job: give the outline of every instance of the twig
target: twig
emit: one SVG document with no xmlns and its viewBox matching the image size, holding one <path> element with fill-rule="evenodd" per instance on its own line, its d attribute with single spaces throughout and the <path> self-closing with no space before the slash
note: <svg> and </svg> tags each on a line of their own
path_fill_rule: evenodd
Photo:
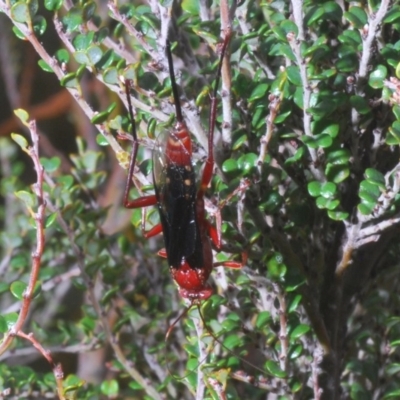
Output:
<svg viewBox="0 0 400 400">
<path fill-rule="evenodd" d="M 323 356 L 323 352 L 321 348 L 318 346 L 315 350 L 313 356 L 313 361 L 311 366 L 312 370 L 313 392 L 314 390 L 314 400 L 320 400 L 322 394 L 322 390 L 319 386 L 319 380 L 320 370 L 319 366 L 322 361 Z"/>
<path fill-rule="evenodd" d="M 223 386 L 217 379 L 210 377 L 207 380 L 209 384 L 215 392 L 218 397 L 218 399 L 222 400 L 226 400 L 227 399 L 225 391 Z"/>
<path fill-rule="evenodd" d="M 269 79 L 275 79 L 275 75 L 270 68 L 261 58 L 257 53 L 257 49 L 259 48 L 260 44 L 259 38 L 257 38 L 255 43 L 253 42 L 249 43 L 248 46 L 251 51 L 249 52 L 249 56 L 254 58 L 260 67 L 264 72 L 265 76 Z M 249 0 L 244 1 L 240 7 L 237 7 L 236 14 L 237 19 L 243 35 L 247 35 L 252 31 L 247 22 L 247 12 L 249 8 Z"/>
<path fill-rule="evenodd" d="M 223 114 L 222 133 L 222 139 L 223 145 L 230 149 L 232 140 L 232 130 L 233 124 L 231 98 L 231 89 L 232 83 L 230 65 L 230 52 L 228 47 L 224 57 L 221 72 L 222 83 L 221 94 L 222 110 Z M 229 5 L 227 0 L 221 0 L 220 8 L 221 22 L 221 31 L 225 40 L 225 36 L 231 36 L 232 28 L 230 17 Z"/>
<path fill-rule="evenodd" d="M 26 334 L 19 330 L 16 335 L 27 340 L 32 343 L 35 348 L 39 351 L 52 367 L 53 373 L 56 380 L 57 388 L 58 395 L 60 400 L 65 400 L 63 385 L 63 379 L 64 375 L 61 364 L 56 364 L 53 359 L 50 352 L 44 349 L 42 345 L 35 339 L 32 333 Z"/>
<path fill-rule="evenodd" d="M 38 202 L 37 213 L 31 212 L 36 224 L 36 248 L 32 255 L 32 265 L 28 285 L 23 294 L 23 299 L 17 321 L 5 335 L 0 346 L 0 355 L 4 353 L 11 344 L 14 337 L 18 336 L 31 342 L 36 349 L 45 357 L 52 367 L 56 381 L 58 395 L 60 400 L 64 400 L 63 377 L 64 376 L 61 365 L 55 364 L 50 353 L 44 349 L 42 345 L 34 338 L 32 333 L 26 334 L 21 330 L 26 320 L 31 304 L 36 284 L 37 284 L 45 242 L 44 229 L 45 212 L 46 206 L 43 193 L 44 169 L 40 163 L 39 154 L 39 138 L 36 127 L 36 122 L 33 120 L 29 122 L 29 129 L 32 141 L 32 146 L 27 148 L 22 148 L 32 159 L 37 176 L 37 180 L 33 187 L 33 191 L 37 198 Z"/>
<path fill-rule="evenodd" d="M 382 0 L 379 8 L 377 14 L 370 14 L 368 17 L 368 22 L 364 29 L 364 33 L 362 36 L 362 52 L 357 77 L 357 81 L 355 87 L 355 92 L 358 96 L 365 97 L 365 87 L 368 71 L 368 67 L 372 54 L 372 46 L 378 36 L 378 32 L 381 28 L 382 21 L 388 10 L 391 0 Z M 351 111 L 351 118 L 354 135 L 353 136 L 352 150 L 354 154 L 357 154 L 359 147 L 359 141 L 360 137 L 359 133 L 360 127 L 359 125 L 361 116 L 354 106 Z M 359 164 L 360 157 L 354 157 L 355 161 Z"/>
<path fill-rule="evenodd" d="M 207 360 L 207 355 L 206 348 L 202 340 L 204 325 L 202 327 L 200 315 L 199 318 L 192 318 L 195 326 L 197 337 L 198 342 L 199 358 L 198 356 L 199 363 L 197 369 L 197 383 L 196 396 L 196 400 L 200 400 L 204 399 L 204 393 L 206 385 L 205 384 L 205 380 L 204 373 L 201 366 Z M 198 310 L 200 314 L 200 307 Z"/>
<path fill-rule="evenodd" d="M 36 214 L 32 212 L 36 225 L 36 248 L 32 255 L 32 265 L 28 285 L 23 294 L 23 298 L 20 312 L 16 323 L 4 337 L 0 347 L 0 356 L 10 345 L 14 336 L 18 334 L 26 320 L 34 293 L 35 286 L 37 282 L 40 269 L 41 258 L 43 253 L 45 240 L 44 235 L 44 228 L 45 210 L 46 206 L 43 195 L 43 178 L 44 170 L 40 163 L 38 151 L 39 147 L 39 138 L 37 134 L 35 121 L 30 121 L 29 125 L 32 141 L 32 146 L 24 150 L 32 159 L 37 176 L 36 184 L 33 185 L 33 190 L 38 200 L 38 206 Z"/>
<path fill-rule="evenodd" d="M 280 366 L 283 371 L 287 371 L 288 361 L 287 356 L 288 358 L 288 353 L 289 343 L 287 335 L 287 317 L 286 300 L 285 296 L 280 287 L 277 283 L 273 283 L 274 290 L 277 296 L 279 303 L 279 308 L 278 312 L 280 323 L 280 327 L 279 338 L 281 345 L 281 349 L 279 358 Z"/>
<path fill-rule="evenodd" d="M 302 10 L 303 0 L 292 0 L 291 3 L 292 3 L 294 20 L 298 29 L 299 34 L 297 38 L 294 36 L 294 32 L 287 35 L 288 42 L 295 56 L 298 67 L 299 67 L 303 91 L 303 123 L 305 135 L 312 136 L 311 125 L 311 114 L 307 111 L 310 106 L 311 93 L 311 89 L 307 74 L 306 63 L 302 56 L 300 47 L 301 43 L 304 39 L 303 22 L 303 14 Z M 323 181 L 325 180 L 323 171 L 315 166 L 318 161 L 318 156 L 316 150 L 308 147 L 308 149 L 312 162 L 310 165 L 310 170 L 314 177 L 319 181 Z"/>
<path fill-rule="evenodd" d="M 257 161 L 257 166 L 260 178 L 262 173 L 262 167 L 266 156 L 267 150 L 268 145 L 272 137 L 273 132 L 274 128 L 274 121 L 279 111 L 280 105 L 283 98 L 283 92 L 278 96 L 271 93 L 269 97 L 269 104 L 268 109 L 269 107 L 270 112 L 266 118 L 266 133 L 262 137 L 260 141 L 261 142 L 260 147 L 259 157 Z"/>
<path fill-rule="evenodd" d="M 379 8 L 376 14 L 370 14 L 368 20 L 367 30 L 367 34 L 362 39 L 363 42 L 362 47 L 362 52 L 358 74 L 357 90 L 356 91 L 359 95 L 360 86 L 359 88 L 360 81 L 366 78 L 368 71 L 368 64 L 370 60 L 372 53 L 372 45 L 376 37 L 378 32 L 381 28 L 382 21 L 386 14 L 390 6 L 391 0 L 381 0 Z"/>
<path fill-rule="evenodd" d="M 355 250 L 356 246 L 355 244 L 358 238 L 360 232 L 361 222 L 357 224 L 347 224 L 346 229 L 347 232 L 346 237 L 346 242 L 343 247 L 342 257 L 337 267 L 335 273 L 336 277 L 340 279 L 343 275 L 343 273 L 346 269 L 351 263 L 353 251 Z"/>
</svg>

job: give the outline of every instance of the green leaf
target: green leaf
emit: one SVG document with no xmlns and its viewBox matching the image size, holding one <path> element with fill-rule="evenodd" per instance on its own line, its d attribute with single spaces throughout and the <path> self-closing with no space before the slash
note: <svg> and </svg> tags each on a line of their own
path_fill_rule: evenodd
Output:
<svg viewBox="0 0 400 400">
<path fill-rule="evenodd" d="M 372 182 L 367 180 L 363 180 L 360 184 L 360 192 L 367 192 L 377 200 L 381 193 L 379 189 L 379 186 Z"/>
<path fill-rule="evenodd" d="M 301 79 L 299 67 L 295 66 L 290 66 L 286 68 L 287 75 L 290 82 L 297 86 L 302 86 L 302 81 Z"/>
<path fill-rule="evenodd" d="M 11 16 L 14 21 L 21 23 L 27 23 L 31 19 L 30 15 L 30 11 L 27 3 L 23 2 L 24 1 L 20 1 L 16 3 L 11 7 Z"/>
<path fill-rule="evenodd" d="M 356 95 L 358 96 L 351 96 L 350 101 L 351 105 L 356 109 L 358 113 L 363 114 L 368 114 L 366 113 L 370 112 L 370 107 L 366 99 L 363 97 Z"/>
<path fill-rule="evenodd" d="M 104 26 L 103 25 L 95 34 L 95 41 L 98 43 L 102 43 L 106 38 L 110 36 L 110 32 L 108 28 Z"/>
<path fill-rule="evenodd" d="M 249 102 L 252 102 L 258 99 L 265 97 L 266 94 L 269 86 L 265 83 L 261 83 L 263 84 L 258 84 L 256 88 L 253 90 L 248 99 Z"/>
<path fill-rule="evenodd" d="M 287 40 L 287 34 L 284 29 L 283 30 L 280 26 L 276 26 L 272 28 L 272 31 L 279 40 L 286 42 Z"/>
<path fill-rule="evenodd" d="M 303 354 L 303 352 L 304 348 L 303 348 L 302 344 L 297 344 L 296 346 L 289 351 L 289 357 L 292 361 L 293 360 L 297 358 Z"/>
<path fill-rule="evenodd" d="M 341 221 L 345 220 L 349 217 L 349 213 L 338 211 L 328 211 L 328 215 L 332 220 Z"/>
<path fill-rule="evenodd" d="M 387 70 L 386 66 L 382 65 L 378 65 L 373 72 L 369 75 L 369 79 L 368 82 L 371 87 L 375 89 L 382 88 L 384 85 L 384 80 L 386 79 L 387 75 Z"/>
<path fill-rule="evenodd" d="M 57 213 L 55 212 L 51 214 L 46 218 L 45 224 L 45 228 L 48 228 L 56 221 L 57 217 Z"/>
<path fill-rule="evenodd" d="M 320 196 L 321 192 L 322 184 L 318 181 L 313 181 L 309 183 L 308 183 L 307 187 L 308 191 L 311 196 L 316 197 Z"/>
<path fill-rule="evenodd" d="M 96 62 L 96 67 L 103 70 L 111 66 L 116 58 L 116 56 L 113 50 L 111 49 L 109 49 L 103 54 L 101 59 L 97 64 Z"/>
<path fill-rule="evenodd" d="M 64 49 L 60 49 L 56 51 L 55 56 L 57 60 L 61 63 L 65 63 L 66 64 L 69 62 L 70 58 L 68 51 Z"/>
<path fill-rule="evenodd" d="M 299 338 L 301 337 L 310 331 L 310 329 L 311 329 L 309 325 L 301 324 L 300 323 L 290 334 L 290 338 L 294 340 Z"/>
<path fill-rule="evenodd" d="M 53 72 L 53 70 L 44 60 L 40 59 L 38 62 L 38 64 L 41 68 L 43 70 L 46 72 Z"/>
<path fill-rule="evenodd" d="M 370 203 L 366 203 L 362 202 L 357 207 L 358 210 L 361 214 L 366 215 L 370 215 L 374 209 L 375 208 L 375 204 Z"/>
<path fill-rule="evenodd" d="M 63 23 L 67 32 L 70 33 L 78 30 L 79 26 L 83 23 L 83 19 L 81 13 L 81 9 L 78 7 L 72 7 L 68 12 L 62 19 L 62 23 Z"/>
<path fill-rule="evenodd" d="M 348 178 L 350 174 L 350 170 L 347 165 L 337 165 L 329 163 L 328 163 L 325 170 L 327 177 L 328 180 L 338 184 L 342 182 Z"/>
<path fill-rule="evenodd" d="M 285 160 L 285 165 L 291 165 L 296 162 L 300 160 L 301 160 L 305 153 L 305 151 L 306 151 L 304 146 L 302 146 L 298 148 L 293 156 Z"/>
<path fill-rule="evenodd" d="M 56 11 L 60 9 L 62 5 L 63 1 L 64 0 L 45 0 L 44 3 L 46 9 L 50 11 Z"/>
<path fill-rule="evenodd" d="M 20 109 L 16 109 L 18 110 L 14 110 L 14 114 L 19 118 L 24 125 L 28 126 L 29 124 L 29 115 L 26 110 Z"/>
<path fill-rule="evenodd" d="M 95 32 L 88 32 L 86 33 L 81 33 L 75 36 L 72 42 L 75 49 L 75 50 L 79 51 L 83 51 L 88 49 L 91 44 L 93 43 L 94 33 Z"/>
<path fill-rule="evenodd" d="M 339 149 L 341 150 L 337 150 L 330 152 L 327 156 L 327 161 L 332 164 L 335 165 L 348 165 L 351 155 L 350 151 L 347 149 Z"/>
<path fill-rule="evenodd" d="M 230 334 L 232 335 L 227 336 L 223 341 L 224 346 L 231 350 L 239 347 L 243 345 L 243 338 L 235 334 Z"/>
<path fill-rule="evenodd" d="M 383 22 L 391 24 L 400 22 L 400 7 L 397 5 L 392 5 L 389 9 L 389 10 L 385 16 Z"/>
<path fill-rule="evenodd" d="M 34 17 L 33 21 L 33 25 L 34 31 L 37 36 L 40 36 L 44 34 L 47 28 L 47 22 L 45 18 L 42 16 L 38 15 Z"/>
<path fill-rule="evenodd" d="M 327 134 L 322 134 L 318 135 L 315 135 L 314 138 L 315 142 L 317 146 L 323 148 L 327 148 L 331 146 L 333 142 L 333 140 L 331 136 Z"/>
<path fill-rule="evenodd" d="M 379 171 L 375 169 L 371 168 L 367 168 L 365 171 L 365 175 L 368 181 L 378 186 L 381 190 L 385 190 L 386 188 L 384 175 Z"/>
<path fill-rule="evenodd" d="M 283 259 L 280 253 L 277 253 L 267 261 L 267 268 L 270 275 L 274 278 L 280 278 L 286 275 L 287 269 L 286 265 L 283 263 Z"/>
<path fill-rule="evenodd" d="M 323 184 L 320 191 L 321 195 L 326 198 L 332 198 L 336 194 L 337 188 L 336 184 L 335 184 L 332 182 L 327 182 Z"/>
<path fill-rule="evenodd" d="M 284 38 L 285 42 L 287 39 L 287 35 L 293 33 L 294 33 L 295 37 L 297 37 L 298 33 L 298 28 L 296 24 L 292 21 L 288 19 L 283 19 L 283 20 L 280 24 L 280 26 L 282 29 L 284 33 Z"/>
<path fill-rule="evenodd" d="M 358 30 L 347 30 L 338 36 L 339 41 L 344 44 L 350 45 L 356 49 L 362 44 L 362 41 L 360 33 Z"/>
<path fill-rule="evenodd" d="M 115 108 L 116 107 L 116 103 L 114 101 L 108 109 L 102 112 L 98 113 L 91 119 L 91 123 L 94 124 L 100 124 L 105 122 L 108 118 L 112 112 Z"/>
<path fill-rule="evenodd" d="M 366 13 L 363 8 L 355 6 L 350 6 L 349 11 L 344 13 L 344 18 L 345 18 L 357 29 L 361 29 L 367 24 L 368 18 Z"/>
<path fill-rule="evenodd" d="M 109 143 L 105 137 L 101 134 L 98 134 L 96 137 L 96 143 L 100 146 L 108 146 L 109 144 Z"/>
<path fill-rule="evenodd" d="M 4 318 L 7 324 L 8 328 L 9 329 L 10 329 L 14 326 L 18 319 L 18 314 L 15 312 L 11 312 L 13 313 L 3 314 L 3 318 Z"/>
<path fill-rule="evenodd" d="M 15 195 L 25 203 L 28 208 L 32 208 L 35 204 L 35 196 L 31 193 L 26 191 L 20 190 L 22 191 L 15 192 Z"/>
<path fill-rule="evenodd" d="M 329 125 L 324 128 L 322 133 L 324 134 L 328 134 L 331 138 L 336 138 L 339 132 L 339 125 L 337 124 L 332 124 L 330 125 Z"/>
<path fill-rule="evenodd" d="M 392 399 L 396 399 L 400 398 L 400 389 L 398 389 L 394 388 L 387 391 L 382 398 L 382 400 Z"/>
<path fill-rule="evenodd" d="M 301 300 L 302 300 L 302 296 L 298 294 L 297 294 L 290 304 L 288 308 L 288 313 L 290 313 L 295 312 L 300 304 Z"/>
<path fill-rule="evenodd" d="M 111 68 L 107 68 L 103 73 L 103 76 L 104 82 L 108 83 L 110 85 L 117 85 L 119 84 L 119 80 L 118 71 L 116 68 L 112 67 Z"/>
<path fill-rule="evenodd" d="M 0 315 L 0 333 L 6 333 L 8 330 L 8 326 L 7 322 L 4 317 Z"/>
<path fill-rule="evenodd" d="M 11 284 L 10 289 L 11 293 L 19 300 L 23 300 L 24 296 L 24 293 L 27 287 L 27 284 L 21 281 L 15 281 Z"/>
<path fill-rule="evenodd" d="M 69 88 L 77 88 L 79 85 L 78 81 L 76 78 L 76 74 L 77 73 L 73 72 L 65 75 L 61 78 L 60 83 L 63 86 Z"/>
<path fill-rule="evenodd" d="M 184 11 L 190 14 L 198 16 L 199 14 L 199 2 L 196 0 L 183 0 L 181 6 L 183 11 Z"/>
<path fill-rule="evenodd" d="M 93 42 L 94 36 L 94 32 L 89 32 L 87 33 L 80 33 L 78 36 L 77 34 L 72 42 L 72 43 L 77 51 L 83 51 L 88 49 L 89 47 Z"/>
<path fill-rule="evenodd" d="M 103 53 L 100 47 L 98 46 L 93 45 L 88 48 L 86 53 L 88 57 L 89 61 L 91 65 L 94 65 L 101 60 Z"/>
<path fill-rule="evenodd" d="M 72 392 L 77 390 L 85 384 L 85 381 L 73 374 L 70 374 L 65 378 L 64 383 L 64 393 Z"/>
<path fill-rule="evenodd" d="M 25 34 L 15 26 L 13 26 L 12 29 L 17 38 L 22 39 L 20 40 L 25 40 L 26 38 Z"/>
<path fill-rule="evenodd" d="M 318 147 L 318 146 L 313 136 L 302 135 L 300 139 L 307 147 L 312 148 L 314 149 Z"/>
<path fill-rule="evenodd" d="M 271 316 L 270 312 L 266 311 L 261 311 L 257 316 L 255 324 L 256 328 L 261 329 L 266 328 L 267 324 L 267 323 L 271 321 Z"/>
<path fill-rule="evenodd" d="M 340 21 L 343 15 L 343 12 L 341 7 L 334 1 L 330 1 L 323 3 L 324 15 L 325 18 L 334 21 Z"/>
<path fill-rule="evenodd" d="M 237 161 L 233 159 L 228 159 L 226 160 L 225 160 L 222 166 L 222 171 L 225 173 L 230 174 L 235 173 L 239 170 L 238 167 Z"/>
<path fill-rule="evenodd" d="M 394 121 L 392 126 L 388 128 L 388 133 L 385 139 L 385 142 L 390 145 L 399 145 L 400 143 L 400 121 L 395 120 L 397 121 Z"/>
<path fill-rule="evenodd" d="M 85 51 L 78 51 L 74 53 L 73 54 L 73 55 L 76 61 L 80 64 L 88 65 L 90 62 L 88 57 Z"/>
<path fill-rule="evenodd" d="M 41 165 L 43 166 L 46 171 L 46 172 L 50 173 L 54 172 L 58 170 L 61 164 L 61 161 L 59 157 L 52 157 L 51 159 L 47 158 L 40 158 Z"/>
<path fill-rule="evenodd" d="M 246 153 L 237 160 L 237 165 L 239 169 L 243 174 L 247 174 L 251 172 L 256 166 L 258 157 L 256 154 L 252 153 Z"/>
<path fill-rule="evenodd" d="M 329 199 L 327 199 L 324 197 L 321 196 L 316 199 L 316 204 L 319 209 L 323 209 L 327 208 L 328 202 L 329 204 Z"/>
<path fill-rule="evenodd" d="M 27 149 L 29 145 L 28 144 L 27 140 L 21 135 L 14 133 L 12 133 L 11 136 L 14 141 L 23 149 Z"/>
<path fill-rule="evenodd" d="M 117 381 L 118 380 L 113 379 L 108 381 L 103 381 L 100 388 L 102 393 L 103 394 L 107 396 L 114 397 L 115 397 L 118 395 L 119 391 L 119 385 Z"/>
<path fill-rule="evenodd" d="M 89 21 L 94 15 L 97 7 L 95 2 L 94 1 L 90 1 L 85 4 L 84 3 L 83 12 L 83 18 L 85 21 Z"/>
<path fill-rule="evenodd" d="M 274 376 L 282 379 L 286 377 L 286 372 L 281 369 L 279 365 L 275 361 L 271 360 L 268 360 L 265 365 L 266 368 L 269 373 Z"/>
<path fill-rule="evenodd" d="M 304 21 L 307 26 L 310 26 L 321 19 L 323 16 L 325 11 L 324 11 L 323 7 L 319 6 L 315 6 L 311 8 L 310 9 L 307 13 L 304 18 Z"/>
</svg>

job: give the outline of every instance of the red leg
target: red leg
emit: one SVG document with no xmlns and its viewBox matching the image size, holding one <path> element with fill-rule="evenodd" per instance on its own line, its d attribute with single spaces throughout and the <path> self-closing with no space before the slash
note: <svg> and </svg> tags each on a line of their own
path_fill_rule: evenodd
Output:
<svg viewBox="0 0 400 400">
<path fill-rule="evenodd" d="M 130 116 L 132 128 L 132 137 L 133 145 L 131 154 L 129 164 L 128 174 L 126 183 L 125 188 L 123 200 L 124 207 L 130 209 L 141 208 L 158 204 L 157 203 L 157 199 L 155 194 L 153 195 L 143 196 L 133 200 L 129 200 L 129 193 L 132 186 L 132 180 L 135 166 L 139 143 L 137 137 L 137 135 L 130 97 L 129 89 L 131 82 L 130 80 L 125 80 L 125 88 L 128 105 L 128 111 Z M 146 238 L 152 237 L 162 232 L 161 224 L 155 225 L 149 232 L 145 232 L 144 224 L 142 220 L 142 230 Z"/>
<path fill-rule="evenodd" d="M 163 258 L 167 258 L 167 254 L 165 248 L 162 249 L 157 253 L 159 256 Z"/>
<path fill-rule="evenodd" d="M 146 232 L 144 232 L 144 236 L 146 239 L 152 237 L 153 237 L 161 233 L 162 233 L 162 227 L 161 223 L 160 223 L 156 225 L 148 231 Z"/>
<path fill-rule="evenodd" d="M 248 256 L 247 252 L 242 252 L 242 260 L 241 262 L 235 261 L 229 261 L 217 262 L 213 264 L 213 267 L 223 266 L 224 267 L 235 269 L 239 269 L 246 265 Z"/>
<path fill-rule="evenodd" d="M 150 206 L 158 204 L 157 203 L 156 195 L 143 196 L 133 200 L 128 200 L 127 196 L 129 196 L 129 190 L 131 185 L 131 183 L 129 188 L 127 185 L 128 189 L 128 190 L 125 190 L 124 201 L 124 207 L 129 209 L 140 208 Z M 128 181 L 127 184 L 128 186 Z"/>
<path fill-rule="evenodd" d="M 220 249 L 221 243 L 221 230 L 215 227 L 208 221 L 206 221 L 208 234 L 211 239 L 213 243 L 216 247 L 218 249 Z"/>
</svg>

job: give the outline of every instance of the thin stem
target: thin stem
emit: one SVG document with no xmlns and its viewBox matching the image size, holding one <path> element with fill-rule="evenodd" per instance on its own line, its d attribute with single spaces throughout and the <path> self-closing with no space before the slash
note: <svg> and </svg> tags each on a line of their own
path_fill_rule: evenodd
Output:
<svg viewBox="0 0 400 400">
<path fill-rule="evenodd" d="M 288 363 L 288 356 L 289 342 L 287 334 L 288 329 L 287 326 L 287 316 L 286 299 L 284 293 L 280 287 L 277 283 L 273 283 L 273 286 L 276 293 L 279 304 L 279 308 L 278 312 L 280 323 L 280 327 L 279 338 L 281 345 L 280 355 L 279 357 L 280 367 L 283 371 L 287 371 Z"/>
<path fill-rule="evenodd" d="M 0 356 L 9 347 L 15 335 L 19 333 L 23 326 L 27 317 L 29 311 L 40 269 L 41 258 L 43 254 L 45 241 L 44 234 L 44 230 L 45 210 L 46 206 L 43 196 L 43 180 L 44 170 L 40 163 L 38 151 L 39 147 L 39 138 L 36 129 L 35 121 L 31 121 L 29 125 L 32 141 L 32 146 L 27 149 L 23 149 L 32 159 L 37 176 L 37 180 L 33 187 L 33 191 L 36 195 L 38 202 L 37 212 L 33 214 L 36 226 L 36 248 L 32 254 L 32 265 L 28 285 L 24 293 L 20 312 L 17 320 L 14 325 L 4 337 L 0 347 Z"/>
<path fill-rule="evenodd" d="M 58 395 L 60 400 L 65 400 L 63 385 L 63 379 L 64 375 L 61 364 L 56 364 L 53 359 L 50 352 L 44 349 L 42 345 L 35 339 L 32 333 L 26 334 L 20 331 L 15 335 L 27 340 L 32 343 L 32 344 L 42 355 L 48 362 L 52 367 L 53 372 L 56 382 Z"/>
<path fill-rule="evenodd" d="M 222 84 L 221 93 L 221 99 L 223 116 L 222 131 L 222 137 L 223 145 L 230 149 L 232 140 L 232 132 L 233 122 L 232 115 L 231 92 L 232 80 L 230 66 L 230 53 L 228 48 L 224 55 L 221 71 Z M 230 12 L 227 0 L 221 0 L 220 8 L 221 22 L 221 30 L 224 36 L 231 34 L 232 26 L 230 18 Z"/>
</svg>

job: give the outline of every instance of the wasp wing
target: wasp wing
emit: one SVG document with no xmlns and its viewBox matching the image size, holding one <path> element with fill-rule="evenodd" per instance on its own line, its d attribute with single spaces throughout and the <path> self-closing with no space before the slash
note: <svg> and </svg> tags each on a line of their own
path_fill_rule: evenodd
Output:
<svg viewBox="0 0 400 400">
<path fill-rule="evenodd" d="M 202 246 L 196 214 L 196 188 L 195 175 L 192 165 L 180 165 L 171 161 L 166 159 L 165 153 L 156 152 L 154 156 L 153 161 L 153 177 L 161 222 L 163 229 L 165 246 L 167 257 L 170 267 L 177 268 L 181 266 L 182 261 L 187 261 L 192 268 L 202 268 L 203 261 Z"/>
</svg>

